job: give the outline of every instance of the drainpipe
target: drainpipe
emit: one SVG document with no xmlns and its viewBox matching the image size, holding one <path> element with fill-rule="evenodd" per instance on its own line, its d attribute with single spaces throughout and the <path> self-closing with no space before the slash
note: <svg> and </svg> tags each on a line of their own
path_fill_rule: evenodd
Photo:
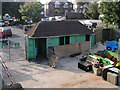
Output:
<svg viewBox="0 0 120 90">
<path fill-rule="evenodd" d="M 118 53 L 120 56 L 120 40 L 119 38 L 118 45 Z"/>
</svg>

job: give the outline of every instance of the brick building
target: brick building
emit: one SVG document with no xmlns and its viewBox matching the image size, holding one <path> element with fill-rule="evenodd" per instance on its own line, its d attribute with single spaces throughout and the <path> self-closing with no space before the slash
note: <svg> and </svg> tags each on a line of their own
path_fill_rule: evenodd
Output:
<svg viewBox="0 0 120 90">
<path fill-rule="evenodd" d="M 88 2 L 84 3 L 86 2 L 79 2 L 79 0 L 75 0 L 73 3 L 73 5 L 74 3 L 73 8 L 76 13 L 82 13 L 83 9 L 89 10 L 88 9 L 87 5 L 90 4 Z M 83 3 L 83 5 L 81 4 L 78 3 Z"/>
<path fill-rule="evenodd" d="M 44 9 L 45 15 L 50 16 L 63 15 L 64 15 L 66 11 L 66 13 L 69 12 L 73 12 L 73 4 L 67 0 L 51 0 L 47 2 L 46 2 L 44 6 Z"/>
</svg>

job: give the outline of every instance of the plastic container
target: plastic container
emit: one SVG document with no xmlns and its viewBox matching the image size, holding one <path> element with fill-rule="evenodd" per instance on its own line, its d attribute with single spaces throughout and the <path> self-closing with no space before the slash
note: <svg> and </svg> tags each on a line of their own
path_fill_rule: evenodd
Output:
<svg viewBox="0 0 120 90">
<path fill-rule="evenodd" d="M 20 44 L 18 43 L 16 43 L 14 44 L 15 48 L 19 48 L 20 46 Z"/>
</svg>

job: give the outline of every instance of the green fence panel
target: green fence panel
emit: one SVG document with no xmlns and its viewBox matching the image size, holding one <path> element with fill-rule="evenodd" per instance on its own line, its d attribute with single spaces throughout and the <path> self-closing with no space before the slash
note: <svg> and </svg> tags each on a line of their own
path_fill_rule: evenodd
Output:
<svg viewBox="0 0 120 90">
<path fill-rule="evenodd" d="M 46 43 L 47 43 L 46 47 L 47 49 L 47 53 L 46 51 L 48 57 L 48 47 L 57 46 L 59 46 L 59 37 L 53 37 L 51 38 L 47 38 Z"/>
<path fill-rule="evenodd" d="M 86 36 L 84 35 L 72 35 L 74 36 L 70 36 L 70 44 L 78 42 L 82 42 L 86 40 Z"/>
<path fill-rule="evenodd" d="M 92 34 L 90 37 L 91 44 L 91 48 L 93 48 L 95 45 L 95 34 Z"/>
<path fill-rule="evenodd" d="M 34 39 L 27 37 L 27 59 L 35 59 L 36 58 L 35 51 L 35 39 Z"/>
<path fill-rule="evenodd" d="M 55 37 L 51 38 L 48 38 L 47 41 L 47 46 L 59 46 L 59 37 Z"/>
</svg>

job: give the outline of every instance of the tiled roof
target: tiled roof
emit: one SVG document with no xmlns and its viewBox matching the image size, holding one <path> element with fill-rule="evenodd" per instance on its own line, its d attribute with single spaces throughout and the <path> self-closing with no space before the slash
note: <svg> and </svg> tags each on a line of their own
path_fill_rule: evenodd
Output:
<svg viewBox="0 0 120 90">
<path fill-rule="evenodd" d="M 26 34 L 31 37 L 45 37 L 56 36 L 60 36 L 75 35 L 81 35 L 79 34 L 84 35 L 89 35 L 93 33 L 85 26 L 79 22 L 77 21 L 42 21 L 44 22 L 40 22 L 35 26 L 29 30 Z"/>
</svg>

